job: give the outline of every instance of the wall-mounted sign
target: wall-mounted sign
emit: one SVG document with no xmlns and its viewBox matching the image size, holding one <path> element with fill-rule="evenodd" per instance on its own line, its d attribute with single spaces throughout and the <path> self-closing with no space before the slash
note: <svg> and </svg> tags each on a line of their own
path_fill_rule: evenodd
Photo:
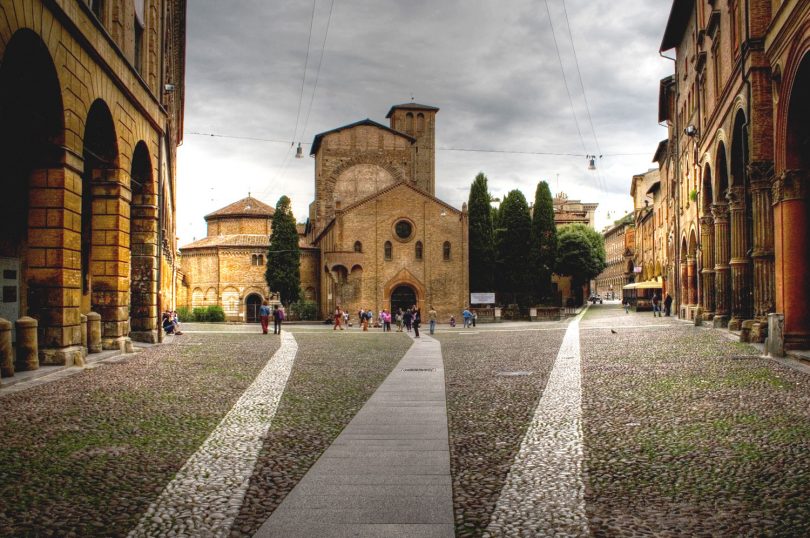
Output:
<svg viewBox="0 0 810 538">
<path fill-rule="evenodd" d="M 634 266 L 634 268 L 633 272 L 638 274 L 642 273 L 642 267 L 640 266 Z"/>
<path fill-rule="evenodd" d="M 495 304 L 495 293 L 470 293 L 470 304 Z"/>
</svg>

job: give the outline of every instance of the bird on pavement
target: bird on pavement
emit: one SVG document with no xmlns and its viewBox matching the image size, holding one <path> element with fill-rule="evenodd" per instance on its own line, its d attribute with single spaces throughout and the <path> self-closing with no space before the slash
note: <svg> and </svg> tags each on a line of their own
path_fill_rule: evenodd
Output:
<svg viewBox="0 0 810 538">
<path fill-rule="evenodd" d="M 611 333 L 616 334 L 618 334 L 616 333 L 618 332 L 613 329 L 611 329 Z"/>
</svg>

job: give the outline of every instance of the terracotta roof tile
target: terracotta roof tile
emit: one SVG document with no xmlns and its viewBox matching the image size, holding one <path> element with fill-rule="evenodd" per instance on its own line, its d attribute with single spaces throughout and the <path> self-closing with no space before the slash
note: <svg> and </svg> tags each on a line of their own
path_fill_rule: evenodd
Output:
<svg viewBox="0 0 810 538">
<path fill-rule="evenodd" d="M 272 207 L 250 196 L 247 197 L 209 214 L 204 217 L 207 222 L 210 218 L 223 217 L 246 216 L 267 216 L 272 217 L 275 211 Z"/>
<path fill-rule="evenodd" d="M 180 250 L 216 247 L 257 247 L 268 248 L 270 241 L 268 236 L 256 234 L 235 234 L 233 235 L 223 235 L 207 237 L 181 247 Z"/>
</svg>

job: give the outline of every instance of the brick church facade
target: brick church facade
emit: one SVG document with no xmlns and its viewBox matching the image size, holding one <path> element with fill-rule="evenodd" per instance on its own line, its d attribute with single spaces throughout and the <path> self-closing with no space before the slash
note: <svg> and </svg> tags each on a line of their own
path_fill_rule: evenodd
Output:
<svg viewBox="0 0 810 538">
<path fill-rule="evenodd" d="M 0 317 L 13 322 L 25 317 L 36 319 L 40 363 L 69 364 L 80 361 L 85 350 L 82 335 L 85 315 L 94 312 L 100 315 L 102 345 L 108 349 L 128 346 L 129 338 L 153 342 L 158 339 L 158 310 L 174 305 L 175 155 L 183 130 L 186 1 L 182 0 L 29 0 L 0 2 L 0 161 L 4 162 L 0 175 L 0 270 L 2 295 Z"/>
<path fill-rule="evenodd" d="M 315 159 L 315 200 L 311 203 L 306 242 L 317 250 L 319 262 L 311 271 L 302 271 L 302 289 L 315 291 L 321 315 L 326 316 L 339 305 L 353 314 L 361 308 L 377 310 L 417 304 L 425 311 L 432 304 L 442 319 L 459 314 L 469 300 L 468 249 L 468 219 L 465 206 L 460 211 L 435 197 L 435 122 L 438 108 L 412 103 L 393 106 L 386 115 L 391 125 L 386 126 L 368 119 L 318 134 L 314 139 L 311 154 Z"/>
</svg>

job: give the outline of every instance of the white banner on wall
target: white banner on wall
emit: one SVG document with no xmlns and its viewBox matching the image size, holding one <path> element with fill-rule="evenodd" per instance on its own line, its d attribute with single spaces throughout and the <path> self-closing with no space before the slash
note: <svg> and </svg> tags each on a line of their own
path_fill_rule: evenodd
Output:
<svg viewBox="0 0 810 538">
<path fill-rule="evenodd" d="M 470 293 L 470 304 L 495 304 L 495 293 Z"/>
</svg>

